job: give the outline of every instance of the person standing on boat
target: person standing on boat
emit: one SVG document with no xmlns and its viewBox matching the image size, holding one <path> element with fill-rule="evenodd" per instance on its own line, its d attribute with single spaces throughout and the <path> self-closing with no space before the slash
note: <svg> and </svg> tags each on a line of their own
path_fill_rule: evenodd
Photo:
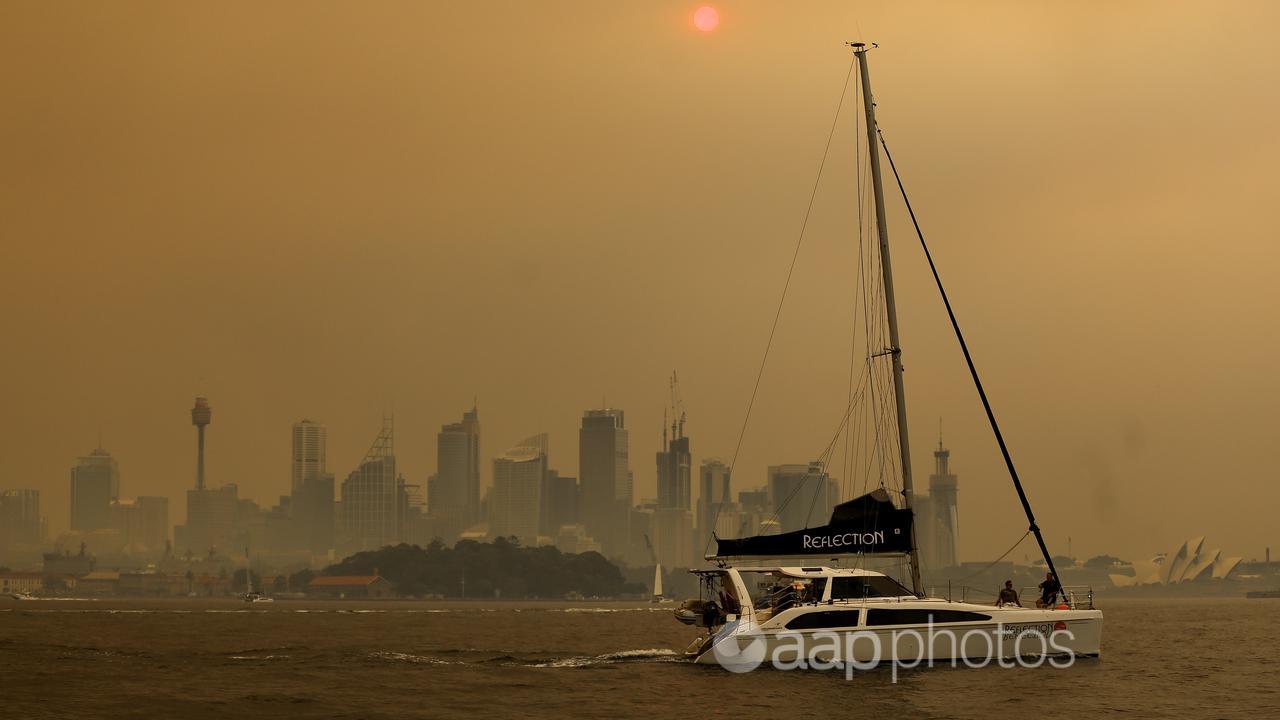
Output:
<svg viewBox="0 0 1280 720">
<path fill-rule="evenodd" d="M 999 593 L 998 599 L 996 605 L 998 608 L 1008 604 L 1021 607 L 1019 597 L 1017 591 L 1013 588 L 1013 584 L 1011 580 L 1006 580 L 1004 587 Z"/>
<path fill-rule="evenodd" d="M 1061 587 L 1051 572 L 1047 572 L 1045 579 L 1038 587 L 1041 591 L 1040 606 L 1050 608 L 1056 605 L 1058 594 L 1061 590 Z"/>
</svg>

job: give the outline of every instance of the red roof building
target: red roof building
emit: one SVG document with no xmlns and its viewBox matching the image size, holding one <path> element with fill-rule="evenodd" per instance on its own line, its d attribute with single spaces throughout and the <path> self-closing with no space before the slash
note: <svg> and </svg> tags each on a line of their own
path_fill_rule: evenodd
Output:
<svg viewBox="0 0 1280 720">
<path fill-rule="evenodd" d="M 323 576 L 314 578 L 307 586 L 307 595 L 342 599 L 385 599 L 393 596 L 393 584 L 377 574 L 367 576 Z"/>
</svg>

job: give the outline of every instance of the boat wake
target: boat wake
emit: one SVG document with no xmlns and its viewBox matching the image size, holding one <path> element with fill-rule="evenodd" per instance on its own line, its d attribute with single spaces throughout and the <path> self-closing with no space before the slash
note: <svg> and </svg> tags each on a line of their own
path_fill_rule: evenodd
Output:
<svg viewBox="0 0 1280 720">
<path fill-rule="evenodd" d="M 369 654 L 369 658 L 386 662 L 433 665 L 464 665 L 469 663 L 459 660 L 452 660 L 436 657 L 416 655 L 406 653 L 386 651 L 380 651 Z"/>
<path fill-rule="evenodd" d="M 369 659 L 384 662 L 424 665 L 494 666 L 541 668 L 576 668 L 634 663 L 684 662 L 682 654 L 670 649 L 652 648 L 621 651 L 591 656 L 574 656 L 550 659 L 529 659 L 508 655 L 500 655 L 477 660 L 455 659 L 390 651 L 370 652 Z"/>
<path fill-rule="evenodd" d="M 675 651 L 670 649 L 653 648 L 623 651 L 593 656 L 572 657 L 530 664 L 531 667 L 550 668 L 570 668 L 631 663 L 684 662 L 683 656 Z"/>
</svg>

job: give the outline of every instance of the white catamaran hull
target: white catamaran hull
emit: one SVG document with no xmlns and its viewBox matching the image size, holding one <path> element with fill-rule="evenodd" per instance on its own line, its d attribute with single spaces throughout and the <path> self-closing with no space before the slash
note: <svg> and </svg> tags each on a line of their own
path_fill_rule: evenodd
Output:
<svg viewBox="0 0 1280 720">
<path fill-rule="evenodd" d="M 865 626 L 806 630 L 760 627 L 747 620 L 728 624 L 713 636 L 713 643 L 700 642 L 690 651 L 696 663 L 728 666 L 774 664 L 791 666 L 842 663 L 872 664 L 897 662 L 906 664 L 1009 659 L 1018 657 L 1099 656 L 1101 648 L 1102 612 L 1097 610 L 995 610 L 992 622 L 872 627 Z"/>
</svg>

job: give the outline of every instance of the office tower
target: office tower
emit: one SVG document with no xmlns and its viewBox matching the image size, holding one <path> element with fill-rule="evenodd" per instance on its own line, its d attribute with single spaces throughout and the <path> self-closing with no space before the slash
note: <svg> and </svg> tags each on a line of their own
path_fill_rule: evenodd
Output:
<svg viewBox="0 0 1280 720">
<path fill-rule="evenodd" d="M 40 514 L 39 491 L 34 489 L 16 489 L 0 491 L 0 549 L 8 549 L 18 546 L 37 546 L 43 541 L 43 524 Z"/>
<path fill-rule="evenodd" d="M 685 510 L 691 510 L 691 459 L 690 442 L 683 430 L 683 415 L 678 422 L 672 422 L 670 438 L 665 427 L 663 438 L 664 450 L 656 452 L 658 503 L 658 508 L 677 508 Z"/>
<path fill-rule="evenodd" d="M 327 431 L 325 426 L 306 419 L 293 424 L 292 432 L 291 475 L 291 492 L 296 494 L 307 480 L 317 478 L 326 473 L 326 459 Z"/>
<path fill-rule="evenodd" d="M 107 451 L 99 447 L 86 456 L 80 457 L 76 466 L 71 470 L 70 515 L 71 530 L 89 532 L 111 528 L 111 503 L 117 500 L 119 495 L 119 471 L 118 464 Z"/>
<path fill-rule="evenodd" d="M 707 459 L 702 462 L 699 469 L 698 484 L 699 493 L 696 505 L 696 521 L 694 551 L 698 555 L 714 552 L 713 535 L 725 538 L 737 537 L 737 508 L 730 493 L 730 471 L 727 465 L 718 459 Z M 730 534 L 721 534 L 718 530 L 721 521 L 720 514 L 732 511 L 735 523 Z"/>
<path fill-rule="evenodd" d="M 732 503 L 730 470 L 724 462 L 718 459 L 707 459 L 702 462 L 699 471 L 699 498 L 697 503 L 698 525 L 701 535 L 707 535 L 716 521 L 717 509 L 728 503 Z"/>
<path fill-rule="evenodd" d="M 111 507 L 113 521 L 112 526 L 119 534 L 120 541 L 127 553 L 159 557 L 164 550 L 168 539 L 168 499 L 164 497 L 144 496 L 131 500 L 123 500 L 113 503 Z"/>
<path fill-rule="evenodd" d="M 490 535 L 495 538 L 516 537 L 521 544 L 531 547 L 537 544 L 542 513 L 542 491 L 547 479 L 548 436 L 544 433 L 526 439 L 494 460 L 494 481 L 490 507 Z"/>
<path fill-rule="evenodd" d="M 778 531 L 785 532 L 826 524 L 831 516 L 832 506 L 831 482 L 826 473 L 821 462 L 814 461 L 807 465 L 789 464 L 768 467 L 768 491 L 770 508 L 778 523 Z"/>
<path fill-rule="evenodd" d="M 335 497 L 335 477 L 333 473 L 326 472 L 306 479 L 290 499 L 290 510 L 294 522 L 293 535 L 299 545 L 315 556 L 324 556 L 334 547 L 335 541 L 334 532 L 337 515 Z"/>
<path fill-rule="evenodd" d="M 622 410 L 606 408 L 585 411 L 579 434 L 580 518 L 590 535 L 599 542 L 607 556 L 614 557 L 626 554 L 628 549 L 630 510 L 633 499 L 628 456 L 629 441 Z"/>
<path fill-rule="evenodd" d="M 477 408 L 473 406 L 472 410 L 465 413 L 461 422 L 443 425 L 437 436 L 437 472 L 429 479 L 427 504 L 428 510 L 437 523 L 437 529 L 446 543 L 455 540 L 461 532 L 482 519 L 480 508 L 480 428 Z"/>
<path fill-rule="evenodd" d="M 398 510 L 399 536 L 401 542 L 422 547 L 428 546 L 435 537 L 434 523 L 426 511 L 426 501 L 421 485 L 409 483 L 402 474 L 398 481 Z"/>
<path fill-rule="evenodd" d="M 335 476 L 327 471 L 327 430 L 324 425 L 305 419 L 292 426 L 291 479 L 292 496 L 288 507 L 293 521 L 292 540 L 314 556 L 325 556 L 334 546 L 334 531 L 335 517 L 334 504 Z"/>
<path fill-rule="evenodd" d="M 373 550 L 398 541 L 398 494 L 393 423 L 392 418 L 384 418 L 383 428 L 358 468 L 343 481 L 341 488 L 345 549 L 352 551 Z"/>
<path fill-rule="evenodd" d="M 196 487 L 197 491 L 205 488 L 205 427 L 211 423 L 211 410 L 207 398 L 199 396 L 195 398 L 194 405 L 191 411 L 192 424 L 197 427 L 198 435 L 197 470 Z"/>
<path fill-rule="evenodd" d="M 235 553 L 235 539 L 240 506 L 237 487 L 234 483 L 215 488 L 187 489 L 187 521 L 183 529 L 183 548 L 198 556 L 215 549 L 229 555 Z M 179 530 L 175 527 L 175 540 Z"/>
<path fill-rule="evenodd" d="M 550 537 L 556 537 L 561 526 L 576 524 L 578 519 L 579 492 L 577 478 L 560 475 L 557 470 L 548 470 L 542 494 L 541 534 Z"/>
<path fill-rule="evenodd" d="M 934 453 L 935 461 L 935 472 L 929 477 L 929 504 L 933 521 L 931 561 L 936 568 L 952 567 L 958 565 L 958 516 L 957 497 L 958 485 L 957 476 L 949 471 L 949 460 L 950 452 L 945 448 L 940 437 L 937 449 Z"/>
<path fill-rule="evenodd" d="M 138 515 L 137 528 L 139 541 L 153 554 L 159 555 L 163 552 L 169 540 L 169 501 L 167 497 L 153 496 L 140 496 L 135 499 L 134 504 Z"/>
<path fill-rule="evenodd" d="M 654 509 L 651 520 L 653 549 L 657 562 L 668 568 L 688 567 L 695 562 L 693 543 L 693 515 L 691 511 L 675 507 L 659 507 Z"/>
</svg>

